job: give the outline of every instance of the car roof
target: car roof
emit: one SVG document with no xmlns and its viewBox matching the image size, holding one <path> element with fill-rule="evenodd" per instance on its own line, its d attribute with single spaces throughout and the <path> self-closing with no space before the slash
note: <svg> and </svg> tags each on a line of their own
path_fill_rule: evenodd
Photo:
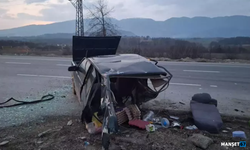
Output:
<svg viewBox="0 0 250 150">
<path fill-rule="evenodd" d="M 105 55 L 88 58 L 99 72 L 103 75 L 106 76 L 120 76 L 127 75 L 125 76 L 134 75 L 161 75 L 166 75 L 167 73 L 162 69 L 158 67 L 153 63 L 144 57 L 137 54 L 119 54 L 115 55 Z"/>
</svg>

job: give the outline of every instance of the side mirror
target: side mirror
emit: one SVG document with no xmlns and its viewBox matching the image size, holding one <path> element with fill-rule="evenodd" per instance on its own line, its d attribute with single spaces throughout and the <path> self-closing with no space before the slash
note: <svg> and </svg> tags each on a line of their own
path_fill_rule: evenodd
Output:
<svg viewBox="0 0 250 150">
<path fill-rule="evenodd" d="M 68 71 L 78 71 L 79 69 L 79 67 L 77 66 L 70 66 L 68 69 Z"/>
</svg>

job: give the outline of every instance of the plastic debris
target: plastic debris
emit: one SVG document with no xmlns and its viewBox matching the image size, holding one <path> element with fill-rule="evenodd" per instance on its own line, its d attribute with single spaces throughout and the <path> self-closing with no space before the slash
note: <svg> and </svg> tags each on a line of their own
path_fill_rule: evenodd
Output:
<svg viewBox="0 0 250 150">
<path fill-rule="evenodd" d="M 179 117 L 173 116 L 168 116 L 172 119 L 179 120 Z"/>
<path fill-rule="evenodd" d="M 86 140 L 88 138 L 84 137 L 77 137 L 82 140 Z"/>
<path fill-rule="evenodd" d="M 161 120 L 161 124 L 163 127 L 168 128 L 170 125 L 170 123 L 168 119 L 166 118 L 162 118 Z"/>
<path fill-rule="evenodd" d="M 245 132 L 243 131 L 234 131 L 233 133 L 233 137 L 238 137 L 247 139 L 245 138 L 247 138 Z"/>
<path fill-rule="evenodd" d="M 222 130 L 223 133 L 227 133 L 229 131 L 226 130 Z"/>
<path fill-rule="evenodd" d="M 4 141 L 0 143 L 0 146 L 3 146 L 9 143 L 9 141 Z"/>
<path fill-rule="evenodd" d="M 146 130 L 149 132 L 154 132 L 156 129 L 154 125 L 153 124 L 150 124 L 146 125 Z"/>
<path fill-rule="evenodd" d="M 161 118 L 159 117 L 154 118 L 152 119 L 153 123 L 157 124 L 161 124 Z"/>
<path fill-rule="evenodd" d="M 171 125 L 171 127 L 176 127 L 181 128 L 181 124 L 179 122 L 173 121 Z"/>
<path fill-rule="evenodd" d="M 185 129 L 192 130 L 197 130 L 198 128 L 194 125 L 190 126 L 186 126 Z"/>
<path fill-rule="evenodd" d="M 84 146 L 86 146 L 90 145 L 90 143 L 86 141 L 84 142 Z"/>
<path fill-rule="evenodd" d="M 154 124 L 156 130 L 160 128 L 164 128 L 160 125 Z"/>
<path fill-rule="evenodd" d="M 153 111 L 149 111 L 145 116 L 144 114 L 143 121 L 152 121 L 152 120 L 154 117 L 154 112 Z"/>
<path fill-rule="evenodd" d="M 87 129 L 90 134 L 94 134 L 102 132 L 101 131 L 101 127 L 96 127 L 94 122 L 90 122 L 92 123 L 88 123 L 86 126 Z"/>
<path fill-rule="evenodd" d="M 92 121 L 95 125 L 95 127 L 98 127 L 96 128 L 101 127 L 102 127 L 102 123 L 97 119 L 99 119 L 97 115 L 99 113 L 97 112 L 96 111 L 92 117 Z"/>
<path fill-rule="evenodd" d="M 225 128 L 228 130 L 232 130 L 232 128 L 228 127 Z"/>
<path fill-rule="evenodd" d="M 68 121 L 67 125 L 70 126 L 74 123 L 73 122 L 71 119 L 70 121 Z"/>
</svg>

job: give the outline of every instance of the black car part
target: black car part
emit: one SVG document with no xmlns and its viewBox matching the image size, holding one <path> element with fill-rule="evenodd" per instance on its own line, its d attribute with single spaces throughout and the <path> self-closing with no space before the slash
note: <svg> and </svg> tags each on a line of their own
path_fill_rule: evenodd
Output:
<svg viewBox="0 0 250 150">
<path fill-rule="evenodd" d="M 72 46 L 73 52 L 73 61 L 75 62 L 79 62 L 85 57 L 90 57 L 102 55 L 112 55 L 116 54 L 117 48 L 119 44 L 121 37 L 121 36 L 102 37 L 89 37 L 77 36 L 73 36 Z"/>
<path fill-rule="evenodd" d="M 43 96 L 42 97 L 42 98 L 37 100 L 31 101 L 24 101 L 18 100 L 14 98 L 13 97 L 9 99 L 4 102 L 0 103 L 0 108 L 9 107 L 19 106 L 20 105 L 32 104 L 48 101 L 54 99 L 54 95 L 50 94 L 48 94 Z M 9 102 L 11 101 L 14 101 L 18 103 L 15 104 L 7 105 L 3 105 Z"/>
</svg>

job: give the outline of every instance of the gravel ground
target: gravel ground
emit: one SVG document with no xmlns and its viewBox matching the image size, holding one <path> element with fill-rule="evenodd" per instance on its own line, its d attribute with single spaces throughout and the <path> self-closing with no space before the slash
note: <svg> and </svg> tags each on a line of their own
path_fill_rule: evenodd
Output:
<svg viewBox="0 0 250 150">
<path fill-rule="evenodd" d="M 9 108 L 1 108 L 0 111 L 1 115 L 0 116 L 0 150 L 32 150 L 36 149 L 43 150 L 68 150 L 89 149 L 93 149 L 97 150 L 101 149 L 101 135 L 89 135 L 82 124 L 80 122 L 81 107 L 72 92 L 72 87 L 67 85 L 60 89 L 54 90 L 44 91 L 35 96 L 29 97 L 25 100 L 39 99 L 40 97 L 49 93 L 54 95 L 55 99 L 46 102 L 30 105 L 26 105 Z M 247 137 L 250 137 L 250 130 L 249 119 L 238 119 L 234 117 L 223 117 L 224 124 L 224 128 L 228 127 L 232 128 L 227 133 L 211 134 L 201 131 L 192 131 L 184 129 L 169 128 L 167 129 L 161 128 L 152 133 L 132 127 L 125 124 L 121 128 L 121 133 L 112 138 L 111 150 L 129 150 L 133 149 L 144 150 L 170 149 L 175 150 L 201 150 L 197 147 L 188 139 L 195 133 L 199 133 L 211 138 L 214 142 L 206 149 L 210 150 L 231 149 L 243 149 L 238 147 L 221 147 L 220 142 L 231 142 L 244 141 L 244 139 L 238 139 L 232 138 L 232 131 L 240 130 L 245 132 Z M 169 111 L 168 114 L 180 117 L 180 122 L 185 126 L 193 124 L 190 114 L 186 112 L 183 113 L 175 110 L 176 111 Z M 166 111 L 157 113 L 158 115 L 163 117 L 166 115 Z M 91 145 L 85 146 L 84 141 L 88 141 Z M 68 126 L 67 123 L 72 120 L 72 125 Z M 247 147 L 245 149 L 250 149 L 247 142 Z M 8 144 L 4 144 L 5 141 Z"/>
<path fill-rule="evenodd" d="M 35 149 L 46 150 L 48 149 L 53 150 L 69 150 L 92 149 L 97 150 L 101 149 L 101 135 L 89 135 L 79 120 L 79 116 L 49 116 L 42 122 L 37 120 L 17 126 L 4 128 L 0 129 L 0 143 L 7 140 L 9 143 L 0 147 L 1 150 L 31 150 Z M 232 138 L 232 131 L 237 130 L 245 131 L 247 137 L 250 137 L 250 130 L 249 126 L 245 120 L 233 120 L 233 118 L 224 118 L 224 126 L 232 128 L 227 133 L 211 134 L 201 131 L 193 131 L 184 129 L 170 128 L 167 129 L 163 128 L 157 129 L 154 133 L 149 133 L 145 130 L 141 130 L 127 125 L 121 126 L 121 133 L 113 137 L 111 147 L 110 145 L 110 150 L 120 150 L 118 149 L 127 150 L 135 149 L 148 150 L 166 149 L 179 150 L 201 150 L 197 147 L 189 140 L 192 135 L 199 133 L 211 138 L 214 142 L 206 149 L 210 150 L 243 149 L 239 147 L 221 147 L 220 142 L 233 142 L 242 141 L 242 139 L 238 139 Z M 183 126 L 191 124 L 189 115 L 178 115 Z M 69 119 L 73 122 L 71 126 L 67 125 Z M 86 146 L 83 142 L 88 141 L 90 145 Z M 245 149 L 250 149 L 248 145 Z M 159 115 L 164 116 L 164 113 Z"/>
</svg>

